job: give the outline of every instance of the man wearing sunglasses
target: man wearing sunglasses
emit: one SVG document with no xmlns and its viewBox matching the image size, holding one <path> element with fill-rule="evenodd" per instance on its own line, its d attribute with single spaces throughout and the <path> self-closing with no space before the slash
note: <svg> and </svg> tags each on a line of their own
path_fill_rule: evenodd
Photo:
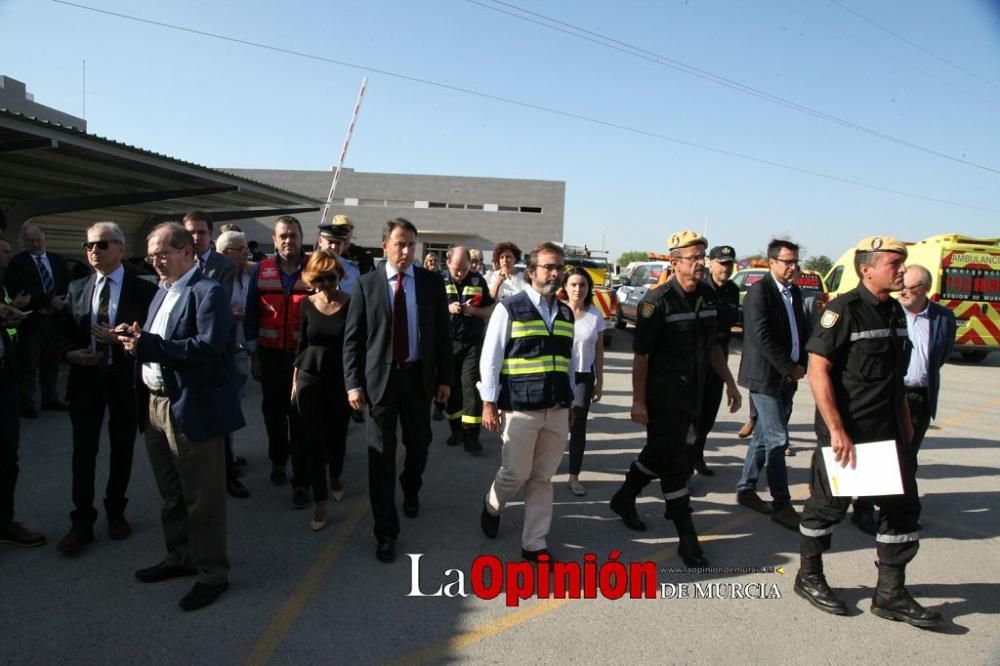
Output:
<svg viewBox="0 0 1000 666">
<path fill-rule="evenodd" d="M 65 555 L 79 555 L 94 539 L 93 527 L 98 515 L 94 507 L 96 466 L 102 425 L 107 414 L 109 443 L 109 471 L 104 502 L 109 538 L 116 540 L 127 538 L 132 530 L 124 517 L 137 425 L 133 380 L 134 358 L 124 352 L 115 332 L 115 327 L 144 319 L 156 290 L 156 285 L 142 279 L 121 263 L 126 247 L 123 232 L 115 222 L 98 222 L 87 230 L 83 249 L 94 273 L 69 284 L 68 305 L 65 311 L 62 344 L 64 357 L 69 363 L 68 396 L 73 435 L 71 530 L 56 547 Z"/>
</svg>

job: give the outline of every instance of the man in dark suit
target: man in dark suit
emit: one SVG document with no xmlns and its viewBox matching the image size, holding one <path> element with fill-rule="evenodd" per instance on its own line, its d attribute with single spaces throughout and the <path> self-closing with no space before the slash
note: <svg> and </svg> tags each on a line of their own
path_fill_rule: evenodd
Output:
<svg viewBox="0 0 1000 666">
<path fill-rule="evenodd" d="M 789 529 L 798 530 L 799 518 L 791 504 L 784 453 L 789 444 L 787 426 L 798 381 L 805 376 L 806 354 L 806 330 L 801 291 L 793 281 L 799 272 L 798 246 L 790 241 L 776 239 L 769 243 L 767 250 L 770 273 L 749 287 L 744 302 L 744 343 L 737 383 L 750 390 L 750 397 L 758 416 L 752 438 L 749 443 L 741 477 L 737 485 L 737 500 L 739 504 L 771 516 L 772 520 Z M 768 484 L 772 499 L 770 506 L 756 494 L 757 479 L 762 468 L 766 468 Z"/>
<path fill-rule="evenodd" d="M 56 548 L 65 555 L 76 555 L 94 540 L 93 526 L 98 514 L 93 505 L 96 465 L 102 424 L 107 411 L 110 448 L 110 468 L 104 503 L 110 539 L 126 539 L 132 531 L 124 516 L 137 426 L 133 382 L 134 360 L 124 352 L 113 329 L 117 325 L 144 320 L 157 286 L 140 278 L 122 264 L 125 248 L 125 237 L 119 226 L 112 222 L 100 222 L 88 228 L 84 245 L 88 261 L 96 272 L 87 277 L 71 282 L 64 322 L 64 356 L 70 364 L 68 395 L 73 432 L 72 497 L 75 508 L 71 513 L 72 527 Z"/>
<path fill-rule="evenodd" d="M 64 305 L 71 274 L 65 259 L 58 254 L 46 251 L 45 231 L 33 223 L 26 223 L 20 231 L 24 250 L 13 257 L 8 270 L 7 285 L 10 293 L 17 294 L 23 291 L 30 295 L 30 300 L 25 309 L 32 311 L 20 329 L 19 342 L 21 415 L 27 418 L 38 418 L 34 399 L 37 384 L 41 383 L 41 405 L 43 409 L 66 410 L 67 406 L 58 396 L 57 381 L 60 358 L 61 311 Z"/>
<path fill-rule="evenodd" d="M 371 420 L 368 431 L 369 490 L 377 542 L 376 557 L 385 563 L 395 560 L 399 523 L 395 505 L 396 434 L 397 423 L 401 423 L 406 455 L 400 481 L 404 493 L 403 510 L 407 517 L 416 517 L 419 511 L 419 491 L 431 441 L 430 400 L 446 403 L 450 392 L 452 363 L 449 315 L 443 280 L 440 275 L 412 266 L 416 248 L 417 229 L 408 220 L 397 218 L 386 223 L 383 233 L 383 246 L 387 263 L 373 272 L 361 276 L 352 296 L 347 317 L 344 347 L 344 370 L 349 402 L 358 411 L 368 407 Z"/>
<path fill-rule="evenodd" d="M 148 453 L 164 504 L 161 515 L 168 553 L 165 561 L 134 573 L 141 582 L 153 583 L 184 575 L 198 575 L 198 582 L 179 603 L 185 611 L 207 606 L 228 588 L 229 563 L 226 553 L 226 497 L 224 435 L 245 426 L 239 402 L 233 350 L 233 320 L 228 299 L 218 283 L 205 277 L 195 263 L 192 235 L 176 222 L 157 225 L 147 239 L 147 257 L 163 281 L 153 300 L 143 328 L 136 323 L 120 339 L 126 350 L 136 354 L 140 395 L 148 398 L 148 421 L 145 428 Z"/>
<path fill-rule="evenodd" d="M 904 381 L 914 432 L 911 444 L 915 452 L 918 452 L 931 420 L 935 418 L 940 386 L 940 369 L 948 359 L 954 346 L 957 323 L 953 311 L 929 300 L 927 294 L 932 282 L 932 276 L 925 267 L 917 265 L 909 265 L 904 276 L 903 288 L 899 293 L 899 300 L 907 317 L 908 335 L 913 347 Z"/>
<path fill-rule="evenodd" d="M 12 256 L 11 245 L 0 237 L 0 542 L 23 547 L 41 546 L 47 542 L 45 536 L 31 531 L 19 522 L 14 521 L 14 499 L 16 482 L 18 477 L 18 450 L 20 429 L 17 363 L 17 327 L 23 322 L 24 316 L 17 307 L 25 305 L 26 295 L 19 301 L 11 297 L 4 287 L 4 274 Z"/>
</svg>

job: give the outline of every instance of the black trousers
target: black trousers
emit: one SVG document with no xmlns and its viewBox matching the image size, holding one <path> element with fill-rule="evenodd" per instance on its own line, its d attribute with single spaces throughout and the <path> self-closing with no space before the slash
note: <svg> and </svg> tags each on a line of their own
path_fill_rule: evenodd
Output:
<svg viewBox="0 0 1000 666">
<path fill-rule="evenodd" d="M 915 434 L 911 445 L 915 455 L 918 453 L 931 421 L 927 388 L 906 388 L 906 395 L 911 417 L 911 423 Z"/>
<path fill-rule="evenodd" d="M 708 435 L 714 426 L 722 399 L 724 387 L 724 382 L 714 370 L 710 369 L 706 372 L 704 389 L 700 411 L 696 418 L 694 426 L 695 432 L 695 439 L 688 452 L 691 466 L 704 461 L 704 451 Z"/>
<path fill-rule="evenodd" d="M 395 507 L 397 426 L 401 426 L 403 444 L 406 451 L 402 471 L 399 480 L 405 496 L 415 497 L 422 486 L 422 475 L 427 463 L 429 446 L 432 438 L 430 418 L 430 397 L 425 396 L 419 361 L 405 369 L 395 369 L 391 371 L 385 394 L 380 404 L 369 406 L 370 418 L 367 422 L 369 478 L 369 492 L 374 521 L 374 533 L 376 537 L 397 537 L 400 529 L 398 515 Z"/>
<path fill-rule="evenodd" d="M 574 396 L 572 407 L 573 413 L 573 423 L 570 429 L 569 438 L 569 474 L 576 475 L 580 474 L 586 443 L 587 421 L 594 393 L 596 379 L 594 372 L 574 372 L 575 379 Z"/>
<path fill-rule="evenodd" d="M 72 484 L 72 496 L 75 509 L 70 515 L 75 525 L 92 525 L 98 516 L 94 506 L 96 465 L 103 422 L 106 411 L 108 415 L 109 453 L 109 476 L 105 491 L 105 503 L 107 514 L 121 514 L 127 501 L 126 494 L 131 474 L 137 423 L 131 373 L 99 368 L 73 368 L 74 372 L 85 373 L 74 382 L 79 389 L 69 396 L 70 417 L 73 431 Z"/>
<path fill-rule="evenodd" d="M 18 343 L 18 358 L 20 365 L 20 398 L 22 407 L 34 407 L 36 388 L 41 384 L 41 400 L 42 404 L 60 401 L 57 389 L 57 378 L 62 355 L 59 344 L 61 319 L 58 314 L 45 315 L 37 314 L 30 318 L 29 325 L 19 330 Z"/>
<path fill-rule="evenodd" d="M 305 459 L 304 430 L 298 410 L 292 406 L 290 401 L 295 353 L 266 348 L 259 348 L 262 379 L 262 411 L 268 438 L 268 453 L 273 466 L 284 467 L 291 456 L 292 464 L 293 486 L 303 488 L 308 487 L 310 482 Z"/>
<path fill-rule="evenodd" d="M 880 507 L 876 547 L 879 561 L 887 565 L 902 566 L 912 560 L 919 547 L 918 533 L 921 507 L 916 480 L 916 455 L 908 444 L 897 441 L 897 455 L 902 479 L 903 493 L 899 495 L 865 498 Z M 830 488 L 822 454 L 822 447 L 830 445 L 829 437 L 817 433 L 818 445 L 814 451 L 811 466 L 810 495 L 801 514 L 800 533 L 800 551 L 804 557 L 818 556 L 831 548 L 833 527 L 844 519 L 852 498 L 835 496 Z"/>
<path fill-rule="evenodd" d="M 650 476 L 659 477 L 662 491 L 668 497 L 686 489 L 688 478 L 688 463 L 686 451 L 686 438 L 694 416 L 686 412 L 666 409 L 662 405 L 649 404 L 649 421 L 647 427 L 647 440 L 636 461 L 642 472 Z"/>
<path fill-rule="evenodd" d="M 6 526 L 14 519 L 14 493 L 19 470 L 18 465 L 18 451 L 20 418 L 19 413 L 19 398 L 17 376 L 8 364 L 8 358 L 0 358 L 0 526 Z M 7 351 L 12 354 L 12 350 Z"/>
<path fill-rule="evenodd" d="M 305 434 L 305 458 L 314 500 L 318 502 L 327 500 L 329 496 L 329 479 L 339 479 L 343 472 L 348 427 L 351 412 L 343 386 L 344 377 L 332 378 L 309 374 L 299 369 L 296 390 L 296 402 L 303 424 L 308 424 Z"/>
<path fill-rule="evenodd" d="M 471 429 L 478 433 L 482 422 L 482 402 L 475 384 L 480 380 L 479 367 L 481 344 L 464 342 L 453 344 L 453 364 L 454 372 L 449 399 L 446 408 L 449 422 L 453 430 L 462 429 Z"/>
</svg>

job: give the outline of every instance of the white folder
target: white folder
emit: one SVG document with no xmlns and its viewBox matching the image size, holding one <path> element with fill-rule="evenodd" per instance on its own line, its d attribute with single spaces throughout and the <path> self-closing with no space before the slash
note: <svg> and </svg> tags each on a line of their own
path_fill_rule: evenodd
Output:
<svg viewBox="0 0 1000 666">
<path fill-rule="evenodd" d="M 898 495 L 903 493 L 902 482 L 895 441 L 890 440 L 857 444 L 854 443 L 856 466 L 853 470 L 849 464 L 844 468 L 836 461 L 831 447 L 823 447 L 822 452 L 830 486 L 834 496 L 875 496 Z"/>
</svg>

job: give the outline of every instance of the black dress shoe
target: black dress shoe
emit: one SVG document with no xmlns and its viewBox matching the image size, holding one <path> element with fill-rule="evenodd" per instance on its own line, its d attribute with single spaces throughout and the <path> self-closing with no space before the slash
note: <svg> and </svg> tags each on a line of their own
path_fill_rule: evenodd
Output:
<svg viewBox="0 0 1000 666">
<path fill-rule="evenodd" d="M 377 559 L 384 563 L 392 563 L 396 558 L 396 539 L 393 537 L 378 537 L 378 540 L 375 554 Z"/>
<path fill-rule="evenodd" d="M 5 525 L 0 526 L 0 543 L 4 543 L 21 547 L 35 547 L 44 545 L 47 541 L 46 537 L 27 528 L 21 523 L 13 521 Z"/>
<path fill-rule="evenodd" d="M 121 513 L 116 515 L 110 515 L 107 517 L 108 523 L 108 535 L 111 540 L 123 540 L 127 538 L 131 535 L 131 528 L 125 517 Z"/>
<path fill-rule="evenodd" d="M 152 583 L 164 581 L 178 577 L 197 575 L 197 570 L 193 568 L 170 565 L 162 562 L 153 566 L 135 571 L 135 577 L 140 581 L 146 583 Z"/>
<path fill-rule="evenodd" d="M 754 490 L 747 490 L 737 491 L 737 501 L 740 505 L 751 509 L 765 515 L 771 515 L 772 511 L 771 505 L 760 498 Z"/>
<path fill-rule="evenodd" d="M 550 552 L 545 548 L 537 550 L 529 550 L 522 548 L 521 553 L 522 559 L 526 561 L 538 562 L 540 557 L 544 555 L 548 557 L 550 562 L 552 559 Z"/>
<path fill-rule="evenodd" d="M 640 519 L 636 510 L 634 500 L 629 503 L 627 495 L 623 494 L 624 489 L 620 489 L 612 498 L 610 502 L 610 507 L 612 511 L 620 516 L 627 528 L 636 531 L 645 531 L 647 526 L 645 522 Z"/>
<path fill-rule="evenodd" d="M 823 575 L 813 573 L 805 574 L 800 571 L 796 577 L 793 589 L 800 596 L 817 608 L 825 612 L 837 615 L 843 615 L 847 613 L 847 608 L 845 603 L 836 597 L 828 585 Z"/>
<path fill-rule="evenodd" d="M 94 539 L 93 529 L 90 525 L 86 526 L 73 526 L 69 532 L 57 545 L 57 550 L 64 555 L 79 555 Z"/>
<path fill-rule="evenodd" d="M 228 583 L 226 582 L 219 584 L 209 584 L 198 582 L 193 587 L 179 602 L 179 606 L 186 611 L 191 611 L 199 609 L 209 605 L 215 601 L 218 597 L 228 589 Z"/>
<path fill-rule="evenodd" d="M 469 453 L 475 455 L 482 452 L 483 448 L 477 437 L 465 436 L 463 439 L 464 450 Z"/>
<path fill-rule="evenodd" d="M 486 497 L 484 495 L 481 516 L 481 528 L 484 534 L 490 538 L 496 538 L 499 529 L 500 519 L 499 515 L 494 516 L 489 512 Z"/>
<path fill-rule="evenodd" d="M 714 470 L 708 468 L 705 462 L 702 460 L 694 463 L 693 467 L 698 474 L 702 476 L 706 476 L 710 477 L 715 475 Z"/>
<path fill-rule="evenodd" d="M 250 495 L 249 491 L 243 483 L 234 476 L 231 476 L 227 481 L 227 487 L 226 485 L 227 493 L 232 497 L 241 499 L 248 498 Z"/>
<path fill-rule="evenodd" d="M 312 502 L 312 498 L 307 490 L 303 488 L 295 488 L 293 492 L 292 505 L 293 508 L 298 510 L 308 508 Z"/>
<path fill-rule="evenodd" d="M 404 497 L 402 509 L 405 516 L 409 518 L 414 518 L 418 516 L 420 507 L 419 497 L 415 494 L 411 495 L 405 495 Z"/>
</svg>

